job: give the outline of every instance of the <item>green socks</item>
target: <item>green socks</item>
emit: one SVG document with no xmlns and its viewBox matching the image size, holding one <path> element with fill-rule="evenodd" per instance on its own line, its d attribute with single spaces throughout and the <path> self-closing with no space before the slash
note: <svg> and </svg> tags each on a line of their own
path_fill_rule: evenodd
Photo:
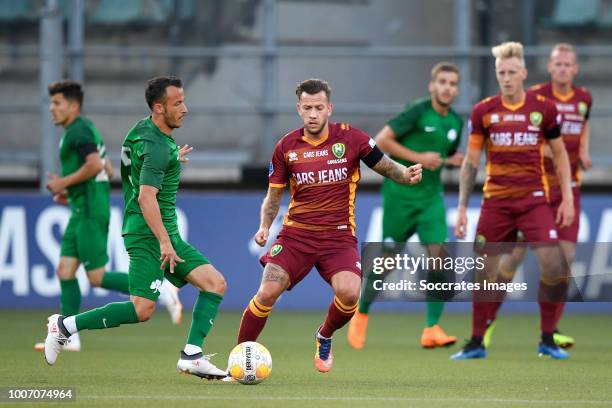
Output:
<svg viewBox="0 0 612 408">
<path fill-rule="evenodd" d="M 129 324 L 138 323 L 138 317 L 135 310 L 134 305 L 130 300 L 126 302 L 122 302 L 110 303 L 102 307 L 98 308 L 79 314 L 75 316 L 76 326 L 79 331 L 86 329 L 90 330 L 117 327 L 123 324 Z"/>
<path fill-rule="evenodd" d="M 192 316 L 192 321 L 188 336 L 187 343 L 198 347 L 202 347 L 204 340 L 211 328 L 213 324 L 223 297 L 218 294 L 210 292 L 200 292 L 200 293 L 194 305 Z"/>
<path fill-rule="evenodd" d="M 436 301 L 429 300 L 427 303 L 427 327 L 432 327 L 438 323 L 443 311 L 445 303 L 444 301 Z"/>
<path fill-rule="evenodd" d="M 75 277 L 75 279 L 65 280 L 60 280 L 60 286 L 61 290 L 60 299 L 60 311 L 61 315 L 66 316 L 70 316 L 78 314 L 80 306 L 81 300 L 81 294 L 78 281 Z"/>
<path fill-rule="evenodd" d="M 125 294 L 129 294 L 129 282 L 127 273 L 119 272 L 114 272 L 108 271 L 104 273 L 100 287 L 101 286 L 103 288 L 121 292 Z"/>
</svg>

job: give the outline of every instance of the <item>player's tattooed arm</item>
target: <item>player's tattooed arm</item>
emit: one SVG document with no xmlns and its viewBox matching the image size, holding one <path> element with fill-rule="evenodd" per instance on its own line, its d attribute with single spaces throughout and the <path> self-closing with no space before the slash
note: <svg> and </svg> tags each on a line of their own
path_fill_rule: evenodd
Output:
<svg viewBox="0 0 612 408">
<path fill-rule="evenodd" d="M 419 164 L 407 167 L 393 160 L 386 156 L 383 156 L 377 164 L 372 167 L 372 169 L 381 175 L 401 184 L 415 184 L 421 181 L 422 175 L 422 166 Z"/>
<path fill-rule="evenodd" d="M 459 194 L 459 206 L 467 207 L 470 195 L 472 194 L 475 184 L 478 171 L 478 166 L 468 160 L 464 160 L 464 161 L 461 167 L 459 186 L 460 191 Z"/>
<path fill-rule="evenodd" d="M 276 187 L 270 186 L 261 207 L 260 218 L 260 227 L 254 237 L 254 239 L 258 245 L 263 246 L 266 244 L 269 233 L 269 229 L 277 215 L 279 210 L 282 197 L 284 191 L 284 187 Z"/>
<path fill-rule="evenodd" d="M 481 153 L 481 148 L 468 148 L 468 149 L 461 167 L 459 183 L 459 200 L 457 218 L 455 226 L 455 236 L 460 239 L 464 239 L 467 234 L 467 207 L 470 195 L 473 191 L 475 184 L 479 166 Z"/>
</svg>

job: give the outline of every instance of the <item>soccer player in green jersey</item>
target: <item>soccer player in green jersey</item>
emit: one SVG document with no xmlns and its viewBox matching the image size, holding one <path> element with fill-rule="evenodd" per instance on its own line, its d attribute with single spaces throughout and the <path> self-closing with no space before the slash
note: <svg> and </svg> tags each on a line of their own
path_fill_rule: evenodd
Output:
<svg viewBox="0 0 612 408">
<path fill-rule="evenodd" d="M 199 251 L 181 239 L 177 226 L 176 197 L 179 186 L 181 168 L 180 159 L 192 149 L 187 146 L 179 149 L 172 135 L 173 130 L 180 127 L 187 112 L 182 82 L 179 78 L 163 76 L 151 79 L 144 94 L 152 115 L 141 120 L 128 132 L 122 147 L 121 175 L 125 202 L 123 228 L 124 243 L 130 257 L 129 280 L 130 301 L 113 303 L 70 317 L 55 314 L 49 317 L 48 332 L 45 342 L 45 358 L 48 364 L 54 364 L 69 336 L 81 330 L 104 329 L 146 321 L 152 316 L 164 277 L 179 288 L 190 282 L 200 291 L 194 306 L 192 322 L 186 344 L 180 355 L 177 367 L 179 371 L 209 379 L 226 377 L 226 372 L 214 366 L 202 352 L 203 343 L 213 324 L 226 287 L 224 278 Z"/>
<path fill-rule="evenodd" d="M 128 275 L 123 272 L 106 271 L 105 266 L 108 262 L 107 245 L 110 210 L 109 202 L 110 196 L 109 178 L 112 174 L 112 166 L 106 155 L 106 149 L 103 138 L 92 122 L 80 114 L 84 93 L 80 84 L 69 80 L 60 80 L 49 85 L 48 90 L 51 100 L 50 109 L 54 123 L 63 127 L 65 131 L 60 143 L 61 176 L 51 173 L 47 187 L 54 195 L 54 201 L 71 206 L 71 216 L 61 242 L 60 260 L 57 270 L 61 290 L 60 301 L 60 314 L 67 316 L 76 315 L 79 311 L 81 300 L 81 294 L 76 276 L 78 267 L 82 264 L 86 271 L 91 286 L 113 290 L 128 294 Z M 180 320 L 182 307 L 175 293 L 164 287 L 164 299 L 170 313 Z M 65 347 L 69 351 L 79 351 L 81 347 L 79 335 L 75 333 Z M 33 347 L 40 352 L 44 349 L 44 342 L 39 342 Z"/>
<path fill-rule="evenodd" d="M 463 156 L 458 150 L 462 128 L 462 119 L 450 106 L 458 94 L 459 70 L 453 63 L 441 62 L 432 68 L 429 86 L 430 97 L 417 100 L 407 106 L 404 111 L 389 121 L 376 137 L 377 144 L 395 160 L 407 166 L 420 163 L 424 166 L 422 182 L 414 185 L 402 185 L 388 179 L 384 179 L 382 188 L 383 208 L 383 240 L 387 242 L 404 243 L 416 232 L 421 243 L 426 246 L 429 256 L 439 256 L 442 244 L 447 240 L 447 227 L 442 184 L 440 175 L 443 166 L 460 167 Z M 353 348 L 360 349 L 365 345 L 369 309 L 376 295 L 372 287 L 373 280 L 380 277 L 369 273 L 366 277 L 362 290 L 358 311 L 351 321 L 348 332 L 348 341 Z M 438 324 L 445 303 L 432 294 L 427 301 L 427 322 L 421 338 L 421 345 L 426 348 L 448 346 L 456 342 L 456 338 L 445 334 Z M 442 272 L 428 271 L 428 281 L 444 279 Z"/>
</svg>

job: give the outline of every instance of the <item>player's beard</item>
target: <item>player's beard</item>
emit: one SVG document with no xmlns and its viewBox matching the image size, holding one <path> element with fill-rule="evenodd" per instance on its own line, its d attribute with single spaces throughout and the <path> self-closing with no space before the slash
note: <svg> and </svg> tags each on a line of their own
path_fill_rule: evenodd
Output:
<svg viewBox="0 0 612 408">
<path fill-rule="evenodd" d="M 181 127 L 181 123 L 179 120 L 175 120 L 172 115 L 168 112 L 166 111 L 164 114 L 164 121 L 169 128 L 172 129 L 180 128 Z"/>
<path fill-rule="evenodd" d="M 434 94 L 434 96 L 436 103 L 444 108 L 449 108 L 452 103 L 452 97 L 448 103 L 447 103 L 442 100 L 438 94 Z"/>
<path fill-rule="evenodd" d="M 317 130 L 313 131 L 311 131 L 306 125 L 306 128 L 311 135 L 316 136 L 320 135 L 326 126 L 328 122 L 326 119 Z"/>
</svg>

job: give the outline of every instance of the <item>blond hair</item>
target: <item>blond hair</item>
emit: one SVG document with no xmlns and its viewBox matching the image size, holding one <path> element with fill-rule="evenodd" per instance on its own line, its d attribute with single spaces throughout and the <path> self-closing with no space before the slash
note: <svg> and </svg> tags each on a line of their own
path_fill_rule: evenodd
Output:
<svg viewBox="0 0 612 408">
<path fill-rule="evenodd" d="M 503 59 L 516 58 L 520 60 L 523 65 L 525 64 L 524 59 L 523 45 L 519 42 L 505 42 L 496 46 L 491 49 L 493 55 L 496 59 L 496 61 Z"/>
<path fill-rule="evenodd" d="M 553 54 L 561 52 L 570 52 L 574 54 L 575 55 L 576 54 L 574 48 L 571 44 L 567 43 L 558 43 L 553 46 L 553 47 L 551 51 L 550 56 L 552 59 Z"/>
</svg>

